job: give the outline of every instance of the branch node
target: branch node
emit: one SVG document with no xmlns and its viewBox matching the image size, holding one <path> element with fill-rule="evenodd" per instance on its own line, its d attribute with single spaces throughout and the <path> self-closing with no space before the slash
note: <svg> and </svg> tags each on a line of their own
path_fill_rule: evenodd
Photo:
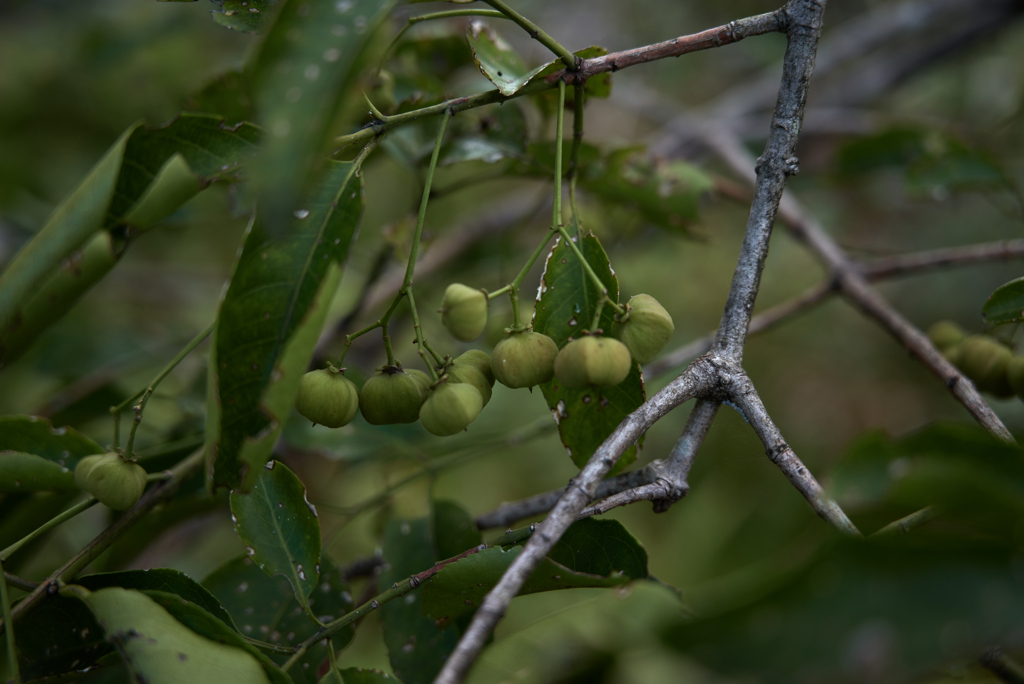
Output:
<svg viewBox="0 0 1024 684">
<path fill-rule="evenodd" d="M 799 159 L 795 156 L 790 156 L 785 159 L 783 165 L 783 172 L 788 176 L 796 175 L 800 172 L 799 163 Z"/>
</svg>

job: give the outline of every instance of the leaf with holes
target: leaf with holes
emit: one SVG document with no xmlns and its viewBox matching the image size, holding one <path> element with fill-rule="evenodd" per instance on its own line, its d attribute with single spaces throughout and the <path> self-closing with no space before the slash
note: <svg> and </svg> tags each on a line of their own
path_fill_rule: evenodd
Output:
<svg viewBox="0 0 1024 684">
<path fill-rule="evenodd" d="M 78 600 L 56 595 L 49 598 L 19 621 L 17 629 L 21 671 L 27 680 L 52 676 L 90 667 L 102 656 L 113 651 L 104 639 L 103 631 L 89 610 Z M 229 631 L 234 629 L 231 617 L 212 594 L 182 572 L 167 568 L 158 568 L 150 570 L 134 570 L 88 575 L 77 578 L 74 583 L 91 591 L 114 587 L 144 591 L 156 591 L 173 594 L 220 620 Z M 58 624 L 62 626 L 61 631 L 53 628 Z"/>
<path fill-rule="evenodd" d="M 214 0 L 218 7 L 210 12 L 212 17 L 215 22 L 227 28 L 241 32 L 258 33 L 263 31 L 268 23 L 273 19 L 278 4 L 277 0 Z"/>
<path fill-rule="evenodd" d="M 255 563 L 269 575 L 284 575 L 292 586 L 297 599 L 304 605 L 318 582 L 321 544 L 319 523 L 315 510 L 306 498 L 305 488 L 297 476 L 282 463 L 271 461 L 262 471 L 256 485 L 247 493 L 232 492 L 230 504 L 237 531 Z"/>
<path fill-rule="evenodd" d="M 1018 278 L 1002 285 L 991 294 L 982 307 L 982 315 L 989 324 L 1015 323 L 1024 320 L 1024 278 Z"/>
<path fill-rule="evenodd" d="M 217 598 L 230 614 L 242 635 L 279 646 L 295 647 L 318 629 L 309 619 L 296 599 L 289 583 L 280 576 L 271 577 L 259 569 L 247 555 L 225 563 L 203 580 L 203 585 Z M 322 622 L 328 622 L 349 612 L 353 608 L 350 589 L 341 572 L 327 557 L 321 561 L 320 581 L 309 598 L 310 607 Z M 316 684 L 319 667 L 328 656 L 326 647 L 321 640 L 310 648 L 306 653 L 288 672 L 296 684 Z M 336 633 L 332 640 L 336 650 L 344 648 L 354 636 L 354 628 L 349 626 Z M 288 659 L 287 655 L 269 653 L 268 657 L 279 665 Z"/>
<path fill-rule="evenodd" d="M 582 469 L 596 450 L 628 414 L 640 406 L 645 398 L 643 378 L 638 364 L 633 364 L 629 374 L 622 383 L 611 387 L 578 389 L 563 387 L 557 378 L 540 386 L 558 425 L 559 434 L 574 463 Z M 588 276 L 572 249 L 559 238 L 547 259 L 533 321 L 534 330 L 549 335 L 561 349 L 575 335 L 590 328 L 601 294 Z M 613 301 L 618 299 L 618 282 L 611 270 L 607 256 L 597 238 L 587 234 L 577 243 L 581 252 L 603 283 Z M 612 472 L 619 472 L 635 460 L 639 443 L 627 450 L 619 459 Z M 602 311 L 598 327 L 606 331 L 611 329 L 614 311 L 606 305 Z"/>
<path fill-rule="evenodd" d="M 511 96 L 523 87 L 536 75 L 548 66 L 542 65 L 534 69 L 529 69 L 519 54 L 492 29 L 481 21 L 473 21 L 467 32 L 467 39 L 477 65 L 486 78 L 494 84 L 503 96 Z"/>
<path fill-rule="evenodd" d="M 585 519 L 572 524 L 546 558 L 542 560 L 520 591 L 520 595 L 573 588 L 615 587 L 648 576 L 646 552 L 636 539 L 617 521 Z M 522 550 L 519 545 L 506 549 L 494 547 L 468 554 L 444 565 L 423 587 L 423 608 L 430 617 L 445 622 L 474 611 Z"/>
<path fill-rule="evenodd" d="M 281 236 L 272 235 L 258 216 L 251 226 L 221 307 L 210 358 L 207 429 L 207 451 L 214 485 L 247 490 L 258 477 L 290 412 L 301 376 L 305 373 L 320 331 L 363 211 L 363 186 L 354 163 L 330 162 L 327 176 L 309 203 L 298 210 L 289 229 Z"/>
</svg>

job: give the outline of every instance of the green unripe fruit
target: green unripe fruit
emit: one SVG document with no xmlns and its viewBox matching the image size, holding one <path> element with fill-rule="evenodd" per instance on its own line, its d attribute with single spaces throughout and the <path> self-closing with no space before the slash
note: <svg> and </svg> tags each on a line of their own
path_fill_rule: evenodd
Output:
<svg viewBox="0 0 1024 684">
<path fill-rule="evenodd" d="M 474 367 L 483 374 L 490 386 L 493 387 L 495 379 L 491 363 L 491 357 L 483 351 L 474 349 L 466 352 L 455 359 L 455 365 L 471 366 Z"/>
<path fill-rule="evenodd" d="M 930 340 L 935 346 L 939 350 L 944 352 L 954 347 L 958 344 L 966 337 L 966 333 L 960 326 L 953 322 L 948 321 L 938 321 L 930 327 L 927 334 Z"/>
<path fill-rule="evenodd" d="M 434 381 L 425 372 L 413 369 L 406 369 L 405 373 L 414 378 L 414 379 L 420 387 L 422 391 L 422 395 L 425 397 L 429 391 Z"/>
<path fill-rule="evenodd" d="M 306 373 L 301 379 L 299 389 L 295 402 L 297 411 L 315 424 L 320 424 L 332 428 L 339 428 L 349 423 L 357 413 L 359 406 L 359 395 L 357 386 L 340 372 L 331 367 Z"/>
<path fill-rule="evenodd" d="M 1007 380 L 1010 387 L 1018 397 L 1024 399 L 1024 355 L 1013 355 L 1007 365 L 1006 372 Z"/>
<path fill-rule="evenodd" d="M 147 474 L 141 466 L 125 461 L 115 452 L 83 458 L 76 467 L 75 478 L 80 488 L 94 496 L 102 503 L 115 510 L 122 511 L 131 508 L 140 498 L 146 487 Z"/>
<path fill-rule="evenodd" d="M 419 416 L 421 423 L 428 432 L 438 436 L 450 436 L 462 431 L 479 415 L 483 405 L 482 397 L 475 387 L 467 383 L 459 383 L 443 382 L 434 389 L 423 404 Z"/>
<path fill-rule="evenodd" d="M 614 323 L 611 333 L 613 337 L 620 339 L 627 348 L 633 360 L 642 364 L 650 362 L 662 351 L 674 331 L 674 324 L 670 315 L 655 298 L 645 294 L 638 294 L 629 299 L 626 305 L 628 317 L 623 323 Z"/>
<path fill-rule="evenodd" d="M 573 388 L 614 386 L 622 382 L 629 374 L 632 364 L 629 350 L 623 343 L 615 339 L 594 335 L 588 335 L 568 343 L 558 354 L 554 363 L 555 374 L 560 382 L 566 386 Z"/>
<path fill-rule="evenodd" d="M 486 406 L 492 395 L 492 389 L 491 385 L 483 374 L 476 367 L 469 365 L 462 365 L 457 362 L 444 371 L 448 377 L 448 382 L 454 384 L 464 383 L 472 386 L 480 393 L 482 400 L 482 405 Z"/>
<path fill-rule="evenodd" d="M 440 311 L 443 324 L 456 339 L 467 342 L 475 340 L 483 331 L 486 326 L 489 300 L 485 292 L 479 289 L 474 289 L 462 284 L 455 283 L 448 286 L 444 294 Z"/>
<path fill-rule="evenodd" d="M 1007 367 L 1012 357 L 1010 350 L 992 338 L 984 335 L 969 335 L 957 347 L 957 365 L 966 376 L 971 379 L 979 390 L 1001 397 L 1007 397 L 1013 394 L 1007 379 Z"/>
<path fill-rule="evenodd" d="M 385 366 L 365 383 L 359 396 L 359 405 L 364 417 L 369 424 L 378 425 L 413 423 L 418 419 L 424 395 L 424 389 L 416 377 L 395 366 Z"/>
<path fill-rule="evenodd" d="M 558 352 L 557 344 L 549 337 L 535 332 L 514 332 L 509 334 L 495 346 L 491 361 L 492 371 L 497 381 L 511 388 L 531 387 L 551 380 L 554 375 L 554 360 Z"/>
</svg>

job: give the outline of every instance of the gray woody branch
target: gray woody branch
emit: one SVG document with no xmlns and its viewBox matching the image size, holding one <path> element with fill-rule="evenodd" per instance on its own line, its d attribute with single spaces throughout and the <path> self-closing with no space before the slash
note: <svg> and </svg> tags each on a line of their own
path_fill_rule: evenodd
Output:
<svg viewBox="0 0 1024 684">
<path fill-rule="evenodd" d="M 454 684 L 464 679 L 491 632 L 538 563 L 594 497 L 599 484 L 624 451 L 637 440 L 651 425 L 681 403 L 698 396 L 716 402 L 737 382 L 749 391 L 741 395 L 751 411 L 761 405 L 739 365 L 775 216 L 788 175 L 796 172 L 795 150 L 821 28 L 825 0 L 790 0 L 782 11 L 773 15 L 784 24 L 789 39 L 781 84 L 768 142 L 760 165 L 747 229 L 726 307 L 713 352 L 690 365 L 683 374 L 629 415 L 596 451 L 582 471 L 571 482 L 548 517 L 540 524 L 517 558 L 485 598 L 459 642 L 435 680 L 435 684 Z M 789 449 L 775 455 L 786 473 L 814 505 L 819 490 L 807 490 L 806 478 L 818 485 Z M 683 436 L 693 444 L 682 451 L 697 450 L 709 423 L 713 408 L 701 408 Z M 768 449 L 777 448 L 781 439 L 771 421 L 755 427 Z M 681 468 L 685 463 L 685 452 L 678 461 Z"/>
</svg>

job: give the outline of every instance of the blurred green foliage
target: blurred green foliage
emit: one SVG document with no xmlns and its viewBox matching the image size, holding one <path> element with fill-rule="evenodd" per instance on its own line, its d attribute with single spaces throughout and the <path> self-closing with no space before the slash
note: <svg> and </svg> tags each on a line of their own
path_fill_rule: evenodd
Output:
<svg viewBox="0 0 1024 684">
<path fill-rule="evenodd" d="M 945 389 L 882 331 L 843 302 L 830 301 L 750 340 L 743 361 L 784 436 L 867 534 L 925 505 L 941 505 L 943 516 L 903 538 L 861 543 L 837 540 L 766 458 L 742 416 L 724 407 L 694 465 L 689 496 L 661 515 L 640 504 L 611 512 L 647 549 L 651 579 L 617 589 L 579 589 L 517 598 L 471 678 L 473 682 L 522 681 L 996 681 L 974 662 L 996 639 L 1011 653 L 1024 654 L 1020 617 L 1024 600 L 1021 453 L 980 435 Z M 224 28 L 224 10 L 237 4 L 7 0 L 0 11 L 0 268 L 28 240 L 124 129 L 139 121 L 161 125 L 186 110 L 222 115 L 231 124 L 254 117 L 245 67 L 260 37 Z M 881 95 L 847 108 L 869 121 L 852 133 L 808 120 L 801 144 L 801 173 L 790 186 L 853 255 L 870 256 L 1021 236 L 1020 184 L 1024 178 L 1024 27 L 1018 19 L 987 29 L 986 39 L 926 60 Z M 769 36 L 615 74 L 606 98 L 589 100 L 579 201 L 584 227 L 599 236 L 624 295 L 653 293 L 677 324 L 670 349 L 712 330 L 718 324 L 746 218 L 746 206 L 705 191 L 728 172 L 714 159 L 633 158 L 633 148 L 658 138 L 666 118 L 687 114 L 748 77 L 774 72 L 785 40 Z M 0 413 L 44 415 L 105 447 L 113 439 L 108 409 L 134 393 L 216 314 L 254 199 L 241 184 L 215 184 L 130 245 L 114 270 L 0 376 Z M 320 514 L 326 575 L 343 579 L 339 568 L 388 548 L 405 520 L 418 520 L 426 539 L 433 500 L 452 500 L 475 516 L 506 502 L 564 486 L 577 469 L 553 428 L 510 439 L 509 430 L 550 424 L 550 411 L 541 394 L 496 387 L 492 401 L 467 435 L 433 438 L 416 425 L 371 427 L 360 418 L 334 432 L 290 415 L 274 454 L 300 478 Z M 537 168 L 553 167 L 549 96 L 461 114 L 451 122 L 458 141 L 445 146 L 425 231 L 427 249 L 499 212 L 503 202 L 531 207 L 550 187 Z M 329 325 L 354 313 L 348 332 L 381 315 L 357 307 L 381 266 L 401 266 L 435 123 L 395 130 L 362 170 L 367 206 L 328 319 Z M 93 570 L 177 568 L 210 587 L 238 625 L 248 606 L 228 599 L 246 548 L 233 530 L 227 496 L 205 497 L 197 484 L 98 559 Z M 376 77 L 365 73 L 323 128 L 342 134 L 367 121 L 361 89 L 388 115 L 489 88 L 464 40 L 466 21 L 413 27 Z M 515 5 L 572 50 L 594 44 L 619 51 L 775 8 L 762 0 L 699 3 L 526 1 Z M 511 280 L 548 226 L 544 210 L 506 231 L 496 231 L 415 284 L 425 332 L 454 354 L 471 347 L 448 339 L 434 311 L 449 281 L 496 289 Z M 920 328 L 947 317 L 976 332 L 986 328 L 980 308 L 993 289 L 1020 274 L 1022 265 L 989 263 L 880 283 L 882 292 Z M 153 396 L 136 442 L 151 473 L 166 468 L 200 444 L 205 420 L 206 351 L 185 359 Z M 110 513 L 97 506 L 5 560 L 5 569 L 33 579 L 45 576 L 111 523 Z M 763 276 L 758 310 L 797 294 L 825 275 L 801 245 L 779 230 Z M 21 492 L 0 499 L 0 547 L 12 543 L 68 505 L 66 494 Z M 339 667 L 401 668 L 388 658 L 387 612 L 365 619 L 339 658 Z M 654 426 L 638 454 L 638 466 L 668 454 L 687 417 L 683 407 Z M 385 360 L 378 337 L 358 339 L 346 360 L 357 384 Z M 438 539 L 406 566 L 394 562 L 380 589 L 449 555 Z M 859 1 L 829 6 L 823 47 L 844 21 L 878 9 L 879 3 Z M 506 22 L 497 26 L 531 70 L 550 58 Z M 405 309 L 391 330 L 399 356 L 414 365 L 413 330 Z M 1021 400 L 989 400 L 1013 432 L 1024 432 Z M 833 85 L 863 77 L 856 61 L 811 90 L 810 108 Z M 512 317 L 502 298 L 493 302 L 486 349 Z M 389 36 L 371 36 L 372 63 L 381 58 Z M 109 667 L 87 681 L 123 681 L 123 672 Z M 1021 350 L 1016 326 L 994 331 Z M 759 153 L 768 122 L 746 141 Z M 369 584 L 359 576 L 353 582 L 345 606 Z M 646 378 L 648 396 L 671 377 Z M 525 281 L 529 289 L 540 282 L 540 263 Z M 0 450 L 10 436 L 0 421 Z"/>
</svg>

